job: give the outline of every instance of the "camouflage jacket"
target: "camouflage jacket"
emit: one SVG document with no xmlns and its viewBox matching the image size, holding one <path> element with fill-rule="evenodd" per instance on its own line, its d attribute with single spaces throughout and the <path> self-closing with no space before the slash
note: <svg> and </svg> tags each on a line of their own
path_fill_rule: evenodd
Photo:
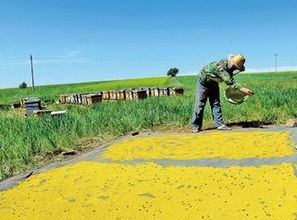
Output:
<svg viewBox="0 0 297 220">
<path fill-rule="evenodd" d="M 202 82 L 213 81 L 220 82 L 224 82 L 229 86 L 233 87 L 234 88 L 239 88 L 242 86 L 241 85 L 235 82 L 233 76 L 234 76 L 240 72 L 235 73 L 231 71 L 228 65 L 228 59 L 226 58 L 227 59 L 222 59 L 218 61 L 215 61 L 211 63 L 206 66 L 199 72 L 198 77 Z"/>
</svg>

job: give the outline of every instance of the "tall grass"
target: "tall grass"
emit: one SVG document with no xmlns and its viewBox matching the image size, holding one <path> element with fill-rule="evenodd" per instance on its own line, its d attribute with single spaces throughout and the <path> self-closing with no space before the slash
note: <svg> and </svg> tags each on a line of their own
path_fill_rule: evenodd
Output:
<svg viewBox="0 0 297 220">
<path fill-rule="evenodd" d="M 18 102 L 20 98 L 25 97 L 38 97 L 42 99 L 46 99 L 52 101 L 56 100 L 61 94 L 82 93 L 96 93 L 100 90 L 115 90 L 127 88 L 144 87 L 164 85 L 168 80 L 164 77 L 157 77 L 153 78 L 132 79 L 113 81 L 91 82 L 71 84 L 52 85 L 42 86 L 37 86 L 33 92 L 31 88 L 23 89 L 18 89 L 14 88 L 4 89 L 0 90 L 0 104 L 10 104 L 16 102 Z"/>
<path fill-rule="evenodd" d="M 60 152 L 66 149 L 75 149 L 79 140 L 95 137 L 103 139 L 107 137 L 114 139 L 137 130 L 163 130 L 167 128 L 175 129 L 180 128 L 189 128 L 192 116 L 196 89 L 196 76 L 191 76 L 178 77 L 178 83 L 182 84 L 186 92 L 184 96 L 174 97 L 152 97 L 145 100 L 105 102 L 88 107 L 67 105 L 63 106 L 51 105 L 51 109 L 67 109 L 67 115 L 63 117 L 44 117 L 40 118 L 15 116 L 10 110 L 0 110 L 0 179 L 34 166 L 37 162 L 37 155 L 45 155 L 54 152 Z M 289 72 L 285 73 L 271 74 L 266 73 L 260 74 L 243 74 L 237 77 L 237 81 L 243 85 L 254 90 L 256 95 L 250 98 L 242 105 L 231 105 L 222 98 L 223 115 L 226 123 L 235 123 L 245 121 L 254 121 L 278 123 L 282 123 L 289 118 L 297 116 L 297 72 Z M 157 78 L 108 82 L 39 87 L 33 95 L 54 100 L 59 94 L 71 92 L 89 92 L 106 89 L 120 89 L 134 87 L 161 85 L 168 83 L 167 78 Z M 8 89 L 0 91 L 0 98 L 3 102 L 32 94 L 28 91 Z M 204 120 L 206 127 L 212 126 L 211 114 L 208 106 Z M 18 93 L 13 98 L 4 96 L 14 93 Z M 220 88 L 223 92 L 224 86 Z"/>
</svg>

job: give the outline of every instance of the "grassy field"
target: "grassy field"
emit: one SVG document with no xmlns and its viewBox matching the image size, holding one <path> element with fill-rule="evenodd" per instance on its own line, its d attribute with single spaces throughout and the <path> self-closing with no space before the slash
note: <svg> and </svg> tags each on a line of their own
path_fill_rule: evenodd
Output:
<svg viewBox="0 0 297 220">
<path fill-rule="evenodd" d="M 132 88 L 144 86 L 155 86 L 162 85 L 167 82 L 167 78 L 161 77 L 154 78 L 134 79 L 129 80 L 115 81 L 92 82 L 73 84 L 51 85 L 37 87 L 33 92 L 31 88 L 23 89 L 13 89 L 15 88 L 1 90 L 0 97 L 0 104 L 6 104 L 17 103 L 21 97 L 26 97 L 40 97 L 38 98 L 49 100 L 53 102 L 62 94 L 83 93 L 87 92 L 92 93 L 96 93 L 100 90 L 114 90 L 128 88 Z"/>
<path fill-rule="evenodd" d="M 175 130 L 189 128 L 192 118 L 196 87 L 196 76 L 181 76 L 174 82 L 184 87 L 186 95 L 178 97 L 155 97 L 144 100 L 134 101 L 105 102 L 88 107 L 50 104 L 47 109 L 67 109 L 67 116 L 60 118 L 42 117 L 44 118 L 22 117 L 17 110 L 0 110 L 0 178 L 4 178 L 43 163 L 53 158 L 59 157 L 61 152 L 67 150 L 84 151 L 90 146 L 98 145 L 135 131 L 167 130 L 168 129 Z M 236 79 L 242 86 L 250 88 L 257 94 L 250 98 L 243 104 L 238 106 L 229 104 L 222 96 L 223 115 L 226 123 L 237 125 L 241 125 L 247 122 L 255 122 L 251 124 L 269 123 L 280 124 L 290 118 L 297 117 L 297 72 L 282 72 L 278 73 L 241 74 Z M 49 100 L 53 103 L 60 94 L 84 92 L 97 92 L 98 90 L 119 89 L 152 86 L 168 85 L 168 78 L 164 77 L 117 81 L 97 82 L 76 84 L 44 86 L 38 87 L 33 93 L 29 88 L 24 90 L 18 89 L 6 89 L 0 90 L 0 104 L 6 104 L 16 102 L 22 97 L 34 96 Z M 209 108 L 208 106 L 205 113 L 204 128 L 212 127 L 212 122 Z M 227 87 L 221 86 L 222 91 Z"/>
</svg>

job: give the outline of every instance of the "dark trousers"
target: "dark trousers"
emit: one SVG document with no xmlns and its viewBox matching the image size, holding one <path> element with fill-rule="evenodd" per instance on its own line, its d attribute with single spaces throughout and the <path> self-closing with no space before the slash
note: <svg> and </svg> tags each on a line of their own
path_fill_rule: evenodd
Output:
<svg viewBox="0 0 297 220">
<path fill-rule="evenodd" d="M 209 98 L 210 106 L 211 106 L 212 114 L 215 126 L 218 127 L 223 124 L 222 114 L 220 102 L 220 97 L 219 86 L 217 82 L 213 81 L 206 82 L 202 82 L 198 80 L 197 87 L 196 101 L 195 104 L 194 114 L 192 126 L 193 130 L 201 130 L 203 120 L 203 116 L 204 110 L 207 100 L 207 98 Z"/>
</svg>

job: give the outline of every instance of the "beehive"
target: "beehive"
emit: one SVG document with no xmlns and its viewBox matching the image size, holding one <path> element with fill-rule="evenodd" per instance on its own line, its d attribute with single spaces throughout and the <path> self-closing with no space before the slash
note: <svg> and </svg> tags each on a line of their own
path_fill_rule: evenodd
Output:
<svg viewBox="0 0 297 220">
<path fill-rule="evenodd" d="M 146 91 L 142 90 L 133 90 L 132 95 L 134 100 L 135 99 L 143 99 L 147 98 L 147 94 Z"/>
<path fill-rule="evenodd" d="M 102 102 L 102 95 L 94 94 L 88 94 L 90 95 L 86 95 L 84 98 L 83 104 L 84 103 L 86 105 L 93 105 L 91 104 Z"/>
<path fill-rule="evenodd" d="M 125 100 L 133 100 L 133 94 L 131 89 L 126 90 L 124 91 L 125 95 Z"/>
<path fill-rule="evenodd" d="M 159 89 L 159 96 L 168 96 L 168 88 L 164 87 L 160 88 Z"/>
<path fill-rule="evenodd" d="M 110 99 L 109 95 L 109 91 L 102 91 L 102 99 L 105 100 L 109 100 Z"/>
<path fill-rule="evenodd" d="M 116 91 L 112 90 L 110 90 L 109 93 L 110 100 L 116 100 L 117 98 Z"/>
<path fill-rule="evenodd" d="M 150 88 L 150 96 L 159 96 L 159 92 L 158 88 Z"/>
</svg>

